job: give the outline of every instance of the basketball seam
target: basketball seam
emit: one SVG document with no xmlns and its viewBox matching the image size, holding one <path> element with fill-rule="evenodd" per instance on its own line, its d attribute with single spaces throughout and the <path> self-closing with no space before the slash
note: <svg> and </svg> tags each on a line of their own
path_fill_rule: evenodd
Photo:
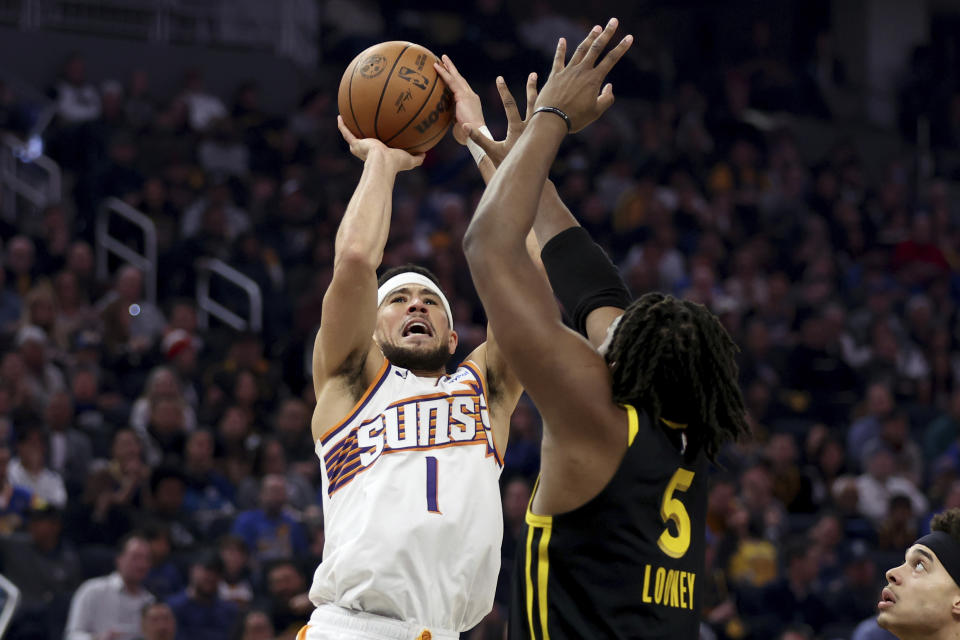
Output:
<svg viewBox="0 0 960 640">
<path fill-rule="evenodd" d="M 348 98 L 351 115 L 359 133 L 361 138 L 365 138 L 367 137 L 364 133 L 355 114 L 352 99 L 352 86 L 353 80 L 360 67 L 360 61 L 358 60 L 354 67 L 354 70 L 350 78 L 350 82 L 348 88 Z"/>
<path fill-rule="evenodd" d="M 397 56 L 389 73 L 385 82 L 379 98 L 374 120 L 374 136 L 379 139 L 379 115 L 385 93 L 388 86 L 393 77 L 393 73 L 402 56 L 409 47 L 412 46 L 409 42 L 400 52 Z"/>
<path fill-rule="evenodd" d="M 432 95 L 441 79 L 438 73 L 435 77 L 433 84 L 427 97 L 423 102 L 418 110 L 404 126 L 392 136 L 383 143 L 387 144 L 402 133 L 418 118 L 420 114 L 430 101 Z"/>
</svg>

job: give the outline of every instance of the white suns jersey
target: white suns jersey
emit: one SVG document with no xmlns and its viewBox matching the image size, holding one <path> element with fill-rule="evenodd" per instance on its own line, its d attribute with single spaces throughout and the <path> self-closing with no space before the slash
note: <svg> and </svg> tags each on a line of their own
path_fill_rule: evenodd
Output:
<svg viewBox="0 0 960 640">
<path fill-rule="evenodd" d="M 463 363 L 454 374 L 440 378 L 422 378 L 385 361 L 378 375 L 349 415 L 315 442 L 324 472 L 322 482 L 325 535 L 324 559 L 316 571 L 309 598 L 316 605 L 328 603 L 452 631 L 464 631 L 474 626 L 492 609 L 499 568 L 503 524 L 498 481 L 502 466 L 494 444 L 487 407 L 485 381 L 473 362 Z"/>
</svg>

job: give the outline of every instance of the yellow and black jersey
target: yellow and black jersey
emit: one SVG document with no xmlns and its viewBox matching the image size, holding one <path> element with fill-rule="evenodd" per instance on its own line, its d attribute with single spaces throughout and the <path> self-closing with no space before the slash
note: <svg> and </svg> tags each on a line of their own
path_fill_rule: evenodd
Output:
<svg viewBox="0 0 960 640">
<path fill-rule="evenodd" d="M 698 637 L 701 580 L 704 559 L 707 482 L 707 461 L 703 452 L 684 450 L 680 426 L 667 421 L 655 427 L 646 416 L 629 407 L 628 449 L 610 483 L 594 498 L 576 510 L 553 516 L 536 515 L 528 508 L 525 529 L 514 570 L 509 629 L 509 640 L 574 640 L 595 639 L 694 640 Z"/>
</svg>

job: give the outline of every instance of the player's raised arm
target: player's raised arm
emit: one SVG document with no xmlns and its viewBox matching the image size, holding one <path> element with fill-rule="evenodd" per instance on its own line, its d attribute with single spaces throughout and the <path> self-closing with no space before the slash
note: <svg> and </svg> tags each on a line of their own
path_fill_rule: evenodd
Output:
<svg viewBox="0 0 960 640">
<path fill-rule="evenodd" d="M 372 337 L 376 323 L 377 285 L 376 270 L 380 264 L 389 231 L 393 187 L 397 173 L 419 166 L 423 160 L 423 154 L 414 155 L 402 150 L 389 148 L 376 139 L 357 139 L 338 116 L 338 126 L 354 155 L 364 161 L 363 174 L 350 200 L 336 236 L 333 279 L 323 299 L 322 323 L 315 343 L 313 369 L 315 390 L 319 393 L 330 379 L 339 375 L 357 375 L 366 364 L 369 354 L 375 351 Z"/>
<path fill-rule="evenodd" d="M 546 179 L 532 228 L 538 244 L 537 262 L 541 262 L 556 295 L 571 318 L 573 326 L 598 349 L 607 337 L 612 322 L 621 315 L 630 301 L 630 293 L 606 253 L 592 240 L 563 202 L 552 181 Z M 517 102 L 501 76 L 497 78 L 496 85 L 502 101 L 508 124 L 506 137 L 499 141 L 489 138 L 472 124 L 461 124 L 458 110 L 458 123 L 470 137 L 473 147 L 483 154 L 478 165 L 486 182 L 490 181 L 494 172 L 514 146 L 532 117 L 538 95 L 536 73 L 530 73 L 526 85 L 526 116 L 521 116 Z M 449 84 L 459 81 L 455 68 L 449 71 L 442 67 L 440 71 Z"/>
<path fill-rule="evenodd" d="M 595 28 L 578 48 L 569 63 L 565 65 L 565 43 L 561 40 L 550 77 L 537 99 L 533 116 L 513 150 L 508 154 L 488 186 L 468 230 L 464 245 L 475 285 L 511 366 L 543 413 L 546 422 L 553 420 L 558 429 L 581 420 L 597 421 L 583 413 L 592 409 L 578 398 L 594 397 L 611 402 L 606 364 L 589 345 L 563 326 L 552 293 L 527 254 L 524 241 L 534 222 L 548 172 L 564 135 L 583 128 L 604 112 L 613 102 L 612 87 L 600 88 L 604 77 L 633 41 L 629 35 L 601 60 L 599 55 L 616 30 L 617 21 L 612 19 L 605 30 Z"/>
</svg>

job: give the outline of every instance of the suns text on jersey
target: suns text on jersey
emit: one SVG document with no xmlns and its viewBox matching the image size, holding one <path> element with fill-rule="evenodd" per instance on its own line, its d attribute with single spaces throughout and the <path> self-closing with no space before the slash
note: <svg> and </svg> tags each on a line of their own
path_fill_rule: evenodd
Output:
<svg viewBox="0 0 960 640">
<path fill-rule="evenodd" d="M 361 423 L 330 449 L 324 457 L 329 482 L 328 495 L 350 482 L 357 474 L 370 467 L 383 455 L 407 451 L 422 451 L 447 447 L 479 444 L 485 446 L 488 455 L 496 455 L 484 394 L 471 391 L 419 396 L 400 400 L 390 405 L 378 415 Z"/>
</svg>

